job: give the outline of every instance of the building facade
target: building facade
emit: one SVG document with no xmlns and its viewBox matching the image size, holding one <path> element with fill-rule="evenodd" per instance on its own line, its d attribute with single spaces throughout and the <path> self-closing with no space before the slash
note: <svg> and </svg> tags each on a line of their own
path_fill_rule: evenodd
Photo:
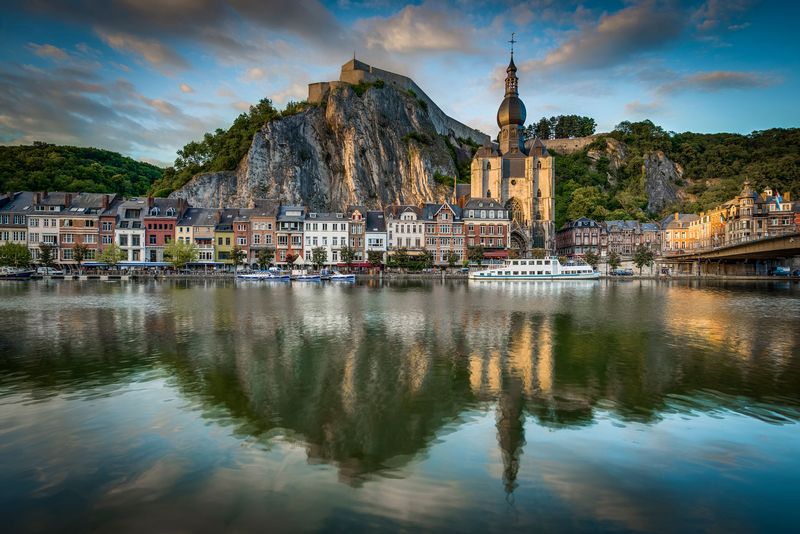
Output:
<svg viewBox="0 0 800 534">
<path fill-rule="evenodd" d="M 325 252 L 325 265 L 329 266 L 338 264 L 341 260 L 341 248 L 347 245 L 349 236 L 348 221 L 343 212 L 324 213 L 320 212 L 309 212 L 304 223 L 304 260 L 308 264 L 313 262 L 313 250 L 321 247 Z"/>
<path fill-rule="evenodd" d="M 425 249 L 432 254 L 434 264 L 442 266 L 448 265 L 450 256 L 455 255 L 457 265 L 466 260 L 466 251 L 464 227 L 464 222 L 462 218 L 462 208 L 446 202 L 442 204 L 425 204 L 423 208 L 423 222 L 425 226 Z"/>
<path fill-rule="evenodd" d="M 464 204 L 462 212 L 465 228 L 466 248 L 473 247 L 481 247 L 484 252 L 484 257 L 493 258 L 503 258 L 508 256 L 507 250 L 510 245 L 510 232 L 511 224 L 509 212 L 500 202 L 490 198 L 471 198 Z"/>
</svg>

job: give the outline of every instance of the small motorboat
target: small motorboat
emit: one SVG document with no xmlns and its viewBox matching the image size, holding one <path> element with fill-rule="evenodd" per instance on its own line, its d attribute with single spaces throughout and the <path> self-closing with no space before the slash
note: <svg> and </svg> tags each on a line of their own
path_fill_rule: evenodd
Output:
<svg viewBox="0 0 800 534">
<path fill-rule="evenodd" d="M 313 282 L 317 282 L 321 281 L 321 277 L 319 274 L 303 273 L 304 274 L 299 274 L 292 277 L 292 280 L 296 281 Z"/>
<path fill-rule="evenodd" d="M 355 282 L 356 280 L 355 274 L 348 274 L 335 272 L 330 275 L 330 281 L 334 282 Z"/>
<path fill-rule="evenodd" d="M 287 274 L 282 274 L 278 272 L 268 271 L 254 271 L 256 272 L 242 273 L 237 275 L 237 278 L 243 280 L 266 281 L 289 281 L 291 277 Z"/>
<path fill-rule="evenodd" d="M 0 280 L 22 280 L 29 279 L 35 272 L 34 270 L 11 267 L 2 267 L 0 270 Z"/>
</svg>

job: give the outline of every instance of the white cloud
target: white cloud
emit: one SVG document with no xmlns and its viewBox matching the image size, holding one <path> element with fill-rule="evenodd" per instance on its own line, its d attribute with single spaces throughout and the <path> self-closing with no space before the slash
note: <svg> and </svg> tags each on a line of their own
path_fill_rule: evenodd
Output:
<svg viewBox="0 0 800 534">
<path fill-rule="evenodd" d="M 147 39 L 128 34 L 110 32 L 100 29 L 96 30 L 99 37 L 107 44 L 111 47 L 117 50 L 138 55 L 146 61 L 158 69 L 166 72 L 171 67 L 183 69 L 190 67 L 188 62 L 182 57 L 167 46 L 155 39 Z"/>
<path fill-rule="evenodd" d="M 50 44 L 43 44 L 29 43 L 28 45 L 37 56 L 43 57 L 55 60 L 64 60 L 68 58 L 68 54 L 62 49 Z"/>
<path fill-rule="evenodd" d="M 266 73 L 262 68 L 258 67 L 254 67 L 247 69 L 244 75 L 244 79 L 251 81 L 260 80 L 265 77 Z"/>
<path fill-rule="evenodd" d="M 192 87 L 185 83 L 181 83 L 179 86 L 180 90 L 184 93 L 192 93 L 195 91 Z"/>
</svg>

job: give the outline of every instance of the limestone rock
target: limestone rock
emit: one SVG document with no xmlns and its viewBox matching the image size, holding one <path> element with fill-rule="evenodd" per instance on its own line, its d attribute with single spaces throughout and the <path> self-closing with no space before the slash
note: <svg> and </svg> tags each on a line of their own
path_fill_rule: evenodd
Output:
<svg viewBox="0 0 800 534">
<path fill-rule="evenodd" d="M 645 191 L 648 201 L 647 210 L 654 213 L 659 212 L 668 206 L 678 201 L 680 197 L 677 186 L 683 176 L 683 168 L 669 159 L 661 150 L 646 153 L 643 158 L 643 173 L 645 181 Z"/>
<path fill-rule="evenodd" d="M 268 198 L 307 205 L 316 210 L 343 210 L 351 203 L 375 209 L 393 203 L 415 204 L 426 201 L 441 201 L 449 197 L 451 189 L 434 181 L 434 173 L 453 177 L 457 171 L 443 138 L 439 135 L 427 112 L 415 98 L 388 85 L 382 88 L 370 87 L 360 98 L 350 86 L 342 85 L 332 90 L 320 104 L 297 114 L 267 123 L 254 136 L 250 149 L 235 171 L 198 174 L 170 197 L 186 198 L 193 205 L 211 207 L 249 207 L 255 198 Z"/>
</svg>

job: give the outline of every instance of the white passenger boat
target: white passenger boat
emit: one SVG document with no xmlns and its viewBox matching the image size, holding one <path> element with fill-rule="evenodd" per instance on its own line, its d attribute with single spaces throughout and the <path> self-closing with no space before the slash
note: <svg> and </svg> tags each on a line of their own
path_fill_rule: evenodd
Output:
<svg viewBox="0 0 800 534">
<path fill-rule="evenodd" d="M 330 281 L 345 282 L 355 282 L 356 279 L 355 274 L 348 274 L 335 272 L 330 275 Z"/>
<path fill-rule="evenodd" d="M 486 270 L 474 271 L 469 274 L 469 279 L 481 281 L 514 280 L 592 280 L 599 279 L 600 274 L 590 266 L 585 264 L 575 265 L 561 265 L 558 259 L 554 257 L 540 259 L 519 259 L 505 260 L 503 265 L 492 267 Z"/>
</svg>

